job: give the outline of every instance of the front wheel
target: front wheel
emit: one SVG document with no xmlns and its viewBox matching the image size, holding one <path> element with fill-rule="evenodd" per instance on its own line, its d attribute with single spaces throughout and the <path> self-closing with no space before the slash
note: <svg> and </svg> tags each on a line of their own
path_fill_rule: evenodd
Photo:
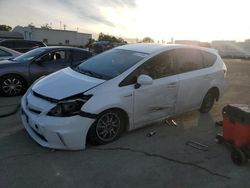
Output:
<svg viewBox="0 0 250 188">
<path fill-rule="evenodd" d="M 4 96 L 17 96 L 23 94 L 25 90 L 26 86 L 25 82 L 21 77 L 14 75 L 8 75 L 1 78 L 0 79 L 0 93 Z"/>
<path fill-rule="evenodd" d="M 114 110 L 109 110 L 100 114 L 100 116 L 98 118 L 91 127 L 89 131 L 88 136 L 89 141 L 93 144 L 104 144 L 109 143 L 119 138 L 124 129 L 125 125 L 125 122 L 122 113 L 118 111 Z"/>
<path fill-rule="evenodd" d="M 199 110 L 201 113 L 207 113 L 211 110 L 213 106 L 215 101 L 215 97 L 213 93 L 213 91 L 212 93 L 211 91 L 207 93 L 204 98 L 201 106 Z"/>
</svg>

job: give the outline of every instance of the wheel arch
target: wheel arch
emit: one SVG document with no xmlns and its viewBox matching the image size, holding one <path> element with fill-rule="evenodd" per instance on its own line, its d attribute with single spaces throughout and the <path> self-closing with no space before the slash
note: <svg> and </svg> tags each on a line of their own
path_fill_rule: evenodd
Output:
<svg viewBox="0 0 250 188">
<path fill-rule="evenodd" d="M 28 86 L 28 82 L 26 78 L 20 74 L 16 73 L 7 73 L 5 74 L 1 76 L 0 75 L 0 80 L 5 77 L 13 75 L 14 76 L 21 77 L 19 78 L 23 79 L 24 83 L 25 81 L 26 86 Z"/>
</svg>

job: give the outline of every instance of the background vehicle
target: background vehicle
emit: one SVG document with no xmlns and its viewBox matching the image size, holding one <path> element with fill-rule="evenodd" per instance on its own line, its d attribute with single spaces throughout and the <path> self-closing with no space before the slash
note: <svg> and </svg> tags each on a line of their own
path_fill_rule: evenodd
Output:
<svg viewBox="0 0 250 188">
<path fill-rule="evenodd" d="M 14 96 L 22 94 L 30 84 L 40 77 L 54 72 L 60 69 L 70 66 L 76 66 L 82 61 L 92 56 L 92 53 L 86 50 L 78 48 L 68 47 L 41 47 L 43 48 L 38 48 L 21 55 L 13 59 L 9 60 L 4 60 L 0 62 L 0 93 L 5 96 Z"/>
<path fill-rule="evenodd" d="M 114 47 L 112 43 L 108 41 L 98 41 L 96 42 L 95 42 L 91 45 L 90 50 L 91 51 L 98 54 L 99 53 L 103 52 Z"/>
<path fill-rule="evenodd" d="M 11 39 L 8 39 L 0 41 L 0 46 L 3 46 L 14 50 L 19 52 L 24 53 L 33 49 L 40 47 L 45 47 L 46 45 L 42 42 L 38 41 L 24 40 L 18 39 L 20 40 L 16 39 L 17 40 Z"/>
<path fill-rule="evenodd" d="M 40 144 L 46 147 L 65 149 L 78 149 L 85 148 L 86 137 L 88 137 L 92 143 L 103 144 L 111 142 L 118 138 L 124 130 L 132 130 L 147 124 L 162 120 L 177 114 L 197 109 L 202 113 L 206 113 L 210 111 L 214 103 L 222 95 L 224 87 L 224 77 L 227 69 L 224 63 L 216 51 L 212 49 L 195 47 L 182 45 L 164 45 L 134 44 L 121 46 L 95 56 L 85 61 L 74 69 L 68 68 L 59 71 L 40 80 L 32 86 L 22 99 L 22 121 L 24 126 L 31 136 Z M 42 128 L 46 126 L 46 130 Z"/>
<path fill-rule="evenodd" d="M 4 60 L 17 57 L 17 56 L 21 55 L 21 53 L 11 49 L 1 46 L 0 47 L 0 61 L 3 60 Z"/>
</svg>

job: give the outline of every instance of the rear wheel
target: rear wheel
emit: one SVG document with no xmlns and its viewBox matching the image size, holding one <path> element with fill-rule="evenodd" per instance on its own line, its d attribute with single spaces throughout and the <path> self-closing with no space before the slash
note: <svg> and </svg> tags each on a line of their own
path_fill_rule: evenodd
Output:
<svg viewBox="0 0 250 188">
<path fill-rule="evenodd" d="M 20 76 L 14 75 L 9 75 L 2 77 L 0 80 L 0 93 L 4 96 L 17 96 L 23 94 L 26 88 L 26 84 L 24 80 Z"/>
<path fill-rule="evenodd" d="M 105 144 L 113 141 L 119 138 L 124 129 L 125 125 L 125 121 L 124 120 L 123 115 L 121 112 L 114 110 L 109 110 L 100 114 L 99 118 L 97 119 L 91 127 L 89 131 L 88 136 L 89 141 L 93 144 Z"/>
<path fill-rule="evenodd" d="M 241 165 L 242 165 L 247 162 L 247 159 L 245 154 L 242 150 L 238 149 L 234 149 L 231 153 L 231 158 L 232 160 L 235 164 L 240 166 Z"/>
<path fill-rule="evenodd" d="M 214 93 L 211 91 L 209 91 L 205 96 L 203 100 L 202 104 L 199 110 L 201 113 L 208 113 L 212 108 L 214 104 L 216 98 L 215 97 Z"/>
</svg>

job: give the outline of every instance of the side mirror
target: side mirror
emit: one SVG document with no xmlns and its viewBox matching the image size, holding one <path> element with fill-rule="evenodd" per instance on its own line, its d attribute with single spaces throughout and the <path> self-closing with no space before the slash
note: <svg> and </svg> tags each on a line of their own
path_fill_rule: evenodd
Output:
<svg viewBox="0 0 250 188">
<path fill-rule="evenodd" d="M 150 76 L 142 74 L 143 75 L 140 75 L 137 79 L 137 83 L 135 85 L 135 89 L 139 88 L 141 85 L 151 85 L 153 82 L 153 80 Z"/>
</svg>

